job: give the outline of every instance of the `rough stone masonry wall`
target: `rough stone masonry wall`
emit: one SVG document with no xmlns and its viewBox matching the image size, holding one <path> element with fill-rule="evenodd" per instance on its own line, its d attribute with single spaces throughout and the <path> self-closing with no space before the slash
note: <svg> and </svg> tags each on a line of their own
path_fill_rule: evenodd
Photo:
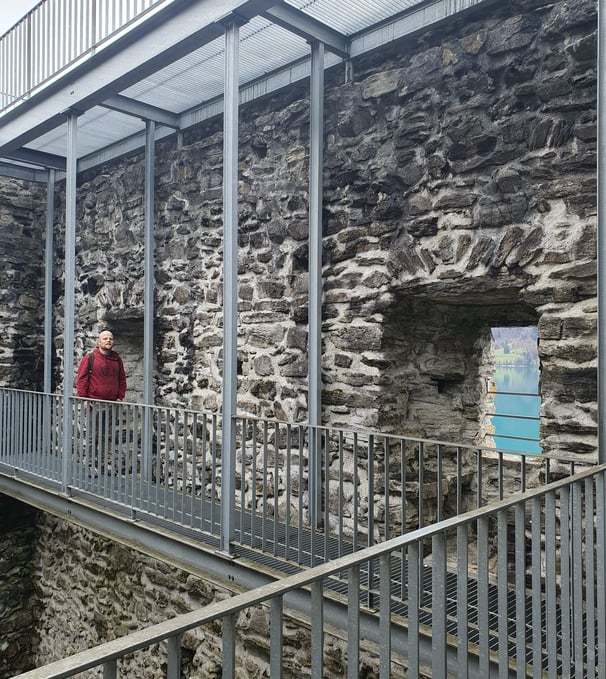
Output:
<svg viewBox="0 0 606 679">
<path fill-rule="evenodd" d="M 542 404 L 542 441 L 544 452 L 586 455 L 595 451 L 596 354 L 595 155 L 596 129 L 596 0 L 525 0 L 496 5 L 354 61 L 352 82 L 343 82 L 342 68 L 328 74 L 325 111 L 323 370 L 324 417 L 327 422 L 472 442 L 482 430 L 477 410 L 485 400 L 485 368 L 491 325 L 538 325 Z M 292 420 L 306 420 L 308 244 L 307 189 L 309 108 L 306 85 L 242 107 L 239 178 L 239 409 L 253 414 Z M 173 139 L 158 145 L 156 168 L 156 389 L 159 400 L 212 410 L 220 408 L 222 332 L 222 147 L 221 120 L 185 132 L 181 148 Z M 132 364 L 131 399 L 138 398 L 137 358 L 142 348 L 142 158 L 130 157 L 86 174 L 80 184 L 78 203 L 77 355 L 83 351 L 94 324 L 113 323 Z"/>
<path fill-rule="evenodd" d="M 0 324 L 3 330 L 0 345 L 0 386 L 40 389 L 43 358 L 43 311 L 44 307 L 43 268 L 45 243 L 44 222 L 44 189 L 37 185 L 26 182 L 4 178 L 0 178 L 0 313 Z"/>
<path fill-rule="evenodd" d="M 329 74 L 326 96 L 324 199 L 324 399 L 326 421 L 452 438 L 472 439 L 477 428 L 490 325 L 537 323 L 542 373 L 542 432 L 545 451 L 587 454 L 595 450 L 596 336 L 595 269 L 596 1 L 527 1 L 503 3 L 354 62 L 354 80 L 344 84 L 342 69 Z M 309 123 L 307 89 L 303 86 L 242 108 L 240 163 L 240 245 L 239 408 L 256 414 L 299 420 L 306 418 L 307 266 L 307 148 Z M 173 140 L 158 145 L 156 250 L 156 389 L 159 400 L 217 410 L 221 374 L 221 122 L 215 121 L 185 133 L 180 149 Z M 140 396 L 139 359 L 142 348 L 143 163 L 135 155 L 81 176 L 78 201 L 76 356 L 91 345 L 92 327 L 111 322 L 131 370 L 130 400 Z M 161 587 L 161 565 L 118 567 L 108 552 L 91 550 L 46 517 L 38 573 L 47 607 L 61 589 L 54 551 L 61 542 L 74 548 L 77 598 L 59 597 L 61 617 L 44 613 L 41 649 L 49 648 L 65 612 L 79 623 L 72 630 L 88 643 L 116 620 L 150 622 L 159 596 L 197 598 L 192 579 L 169 574 Z M 0 217 L 5 246 L 0 309 L 10 339 L 2 349 L 1 382 L 27 387 L 35 368 L 15 370 L 11 357 L 39 342 L 41 238 L 35 234 L 25 185 L 3 182 Z M 113 601 L 101 582 L 107 567 L 128 591 L 138 577 L 142 588 L 132 601 Z M 61 234 L 57 234 L 56 352 L 61 355 Z M 64 222 L 59 192 L 56 224 Z M 39 296 L 36 305 L 27 294 L 35 289 Z M 126 607 L 137 600 L 137 614 Z"/>
<path fill-rule="evenodd" d="M 180 570 L 98 536 L 48 514 L 39 516 L 37 549 L 33 564 L 41 608 L 37 619 L 40 635 L 40 644 L 34 656 L 34 666 L 40 666 L 114 638 L 230 597 L 233 593 L 221 585 Z M 258 679 L 269 676 L 269 609 L 260 607 L 243 611 L 237 618 L 238 645 L 236 654 L 237 676 Z M 186 679 L 218 679 L 222 676 L 221 623 L 217 623 L 185 633 L 181 639 L 182 667 L 180 676 Z M 293 618 L 285 610 L 283 652 L 283 677 L 294 679 L 309 674 L 311 661 L 311 640 L 308 626 Z M 118 674 L 131 679 L 166 676 L 166 649 L 163 643 L 119 662 Z M 324 648 L 326 676 L 338 677 L 346 675 L 346 642 L 327 633 Z M 359 677 L 378 677 L 378 655 L 370 650 L 361 653 Z M 101 676 L 101 672 L 88 671 L 86 677 Z"/>
<path fill-rule="evenodd" d="M 0 495 L 0 678 L 4 679 L 31 668 L 37 647 L 36 619 L 41 609 L 40 601 L 38 597 L 34 572 L 34 557 L 36 550 L 36 521 L 39 514 L 31 508 L 13 500 Z"/>
</svg>

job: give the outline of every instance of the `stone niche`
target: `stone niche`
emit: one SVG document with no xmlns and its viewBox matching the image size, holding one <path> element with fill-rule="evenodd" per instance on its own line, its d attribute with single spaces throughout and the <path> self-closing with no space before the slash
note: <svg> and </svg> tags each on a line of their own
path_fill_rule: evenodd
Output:
<svg viewBox="0 0 606 679">
<path fill-rule="evenodd" d="M 494 373 L 494 354 L 491 327 L 536 325 L 537 320 L 535 311 L 500 294 L 491 300 L 484 284 L 478 281 L 477 296 L 470 289 L 466 295 L 459 296 L 446 288 L 425 296 L 419 294 L 397 299 L 386 315 L 383 334 L 382 401 L 378 426 L 381 431 L 396 431 L 401 434 L 458 442 L 484 442 L 482 427 L 486 422 L 481 413 L 489 411 L 488 385 Z"/>
</svg>

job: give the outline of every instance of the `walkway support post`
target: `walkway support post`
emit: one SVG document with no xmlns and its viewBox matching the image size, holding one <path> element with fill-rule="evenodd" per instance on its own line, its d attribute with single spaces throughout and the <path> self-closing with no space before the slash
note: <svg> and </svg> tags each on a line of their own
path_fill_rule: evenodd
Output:
<svg viewBox="0 0 606 679">
<path fill-rule="evenodd" d="M 43 422 L 43 441 L 44 453 L 48 454 L 51 449 L 51 404 L 52 400 L 50 395 L 52 388 L 52 325 L 53 311 L 52 292 L 54 249 L 54 235 L 53 231 L 54 219 L 54 197 L 56 174 L 55 169 L 49 169 L 47 179 L 46 211 L 45 228 L 45 260 L 44 309 L 44 338 L 43 389 L 44 393 Z"/>
<path fill-rule="evenodd" d="M 321 512 L 321 437 L 320 432 L 322 404 L 321 399 L 321 362 L 322 350 L 321 346 L 322 296 L 322 184 L 323 162 L 323 118 L 324 96 L 324 44 L 314 41 L 311 45 L 310 107 L 309 222 L 309 309 L 308 368 L 308 409 L 310 429 L 309 444 L 309 501 L 310 523 L 312 527 L 319 527 Z"/>
<path fill-rule="evenodd" d="M 73 419 L 71 415 L 71 406 L 74 383 L 74 324 L 75 302 L 75 241 L 77 170 L 77 113 L 70 111 L 67 117 L 66 195 L 65 252 L 64 334 L 63 357 L 63 445 L 62 468 L 62 492 L 67 493 L 73 437 Z"/>
<path fill-rule="evenodd" d="M 153 386 L 152 382 L 153 370 L 154 281 L 154 213 L 155 191 L 154 179 L 155 153 L 155 122 L 147 120 L 146 125 L 145 148 L 144 212 L 144 340 L 143 344 L 144 396 L 144 411 L 141 471 L 144 479 L 151 483 L 151 463 L 152 435 L 150 407 L 153 403 Z"/>
<path fill-rule="evenodd" d="M 231 554 L 234 533 L 235 487 L 235 456 L 236 430 L 235 419 L 237 404 L 237 279 L 238 195 L 238 160 L 239 26 L 231 19 L 225 29 L 225 72 L 223 174 L 223 375 L 222 412 L 223 425 L 221 488 L 221 551 Z"/>
<path fill-rule="evenodd" d="M 44 301 L 44 374 L 43 389 L 45 393 L 50 394 L 52 387 L 51 357 L 52 347 L 52 315 L 53 311 L 52 294 L 54 247 L 54 235 L 53 231 L 54 217 L 54 196 L 56 177 L 55 169 L 49 169 L 47 181 L 46 209 L 45 232 L 45 278 Z"/>
<path fill-rule="evenodd" d="M 598 0 L 598 66 L 597 110 L 598 128 L 597 164 L 597 213 L 598 217 L 597 234 L 597 268 L 598 290 L 598 463 L 606 463 L 606 377 L 604 376 L 606 351 L 606 273 L 603 268 L 606 264 L 606 101 L 606 48 L 603 43 L 606 38 L 606 0 Z"/>
</svg>

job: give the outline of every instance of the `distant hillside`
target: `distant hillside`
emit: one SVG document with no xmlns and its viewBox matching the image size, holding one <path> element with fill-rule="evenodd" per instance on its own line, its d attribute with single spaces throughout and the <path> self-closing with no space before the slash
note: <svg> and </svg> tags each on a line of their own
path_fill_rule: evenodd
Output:
<svg viewBox="0 0 606 679">
<path fill-rule="evenodd" d="M 495 344 L 495 356 L 497 364 L 516 365 L 538 365 L 537 342 L 537 327 L 529 326 L 531 327 L 519 327 L 493 328 L 492 332 Z"/>
</svg>

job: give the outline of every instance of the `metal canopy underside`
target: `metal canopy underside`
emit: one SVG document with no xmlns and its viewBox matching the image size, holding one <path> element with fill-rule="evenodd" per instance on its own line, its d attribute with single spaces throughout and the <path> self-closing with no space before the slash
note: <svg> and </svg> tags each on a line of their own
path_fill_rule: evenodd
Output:
<svg viewBox="0 0 606 679">
<path fill-rule="evenodd" d="M 21 177 L 28 167 L 34 180 L 40 180 L 39 167 L 64 170 L 67 139 L 66 112 L 78 112 L 78 167 L 79 171 L 143 147 L 145 140 L 145 120 L 156 122 L 158 139 L 222 112 L 224 84 L 224 22 L 232 18 L 241 24 L 239 35 L 240 102 L 245 102 L 310 77 L 310 43 L 320 42 L 326 47 L 325 67 L 332 66 L 391 41 L 416 32 L 460 12 L 486 3 L 491 0 L 281 0 L 194 0 L 178 2 L 167 0 L 165 7 L 116 40 L 96 49 L 52 82 L 0 113 L 0 173 Z"/>
</svg>

